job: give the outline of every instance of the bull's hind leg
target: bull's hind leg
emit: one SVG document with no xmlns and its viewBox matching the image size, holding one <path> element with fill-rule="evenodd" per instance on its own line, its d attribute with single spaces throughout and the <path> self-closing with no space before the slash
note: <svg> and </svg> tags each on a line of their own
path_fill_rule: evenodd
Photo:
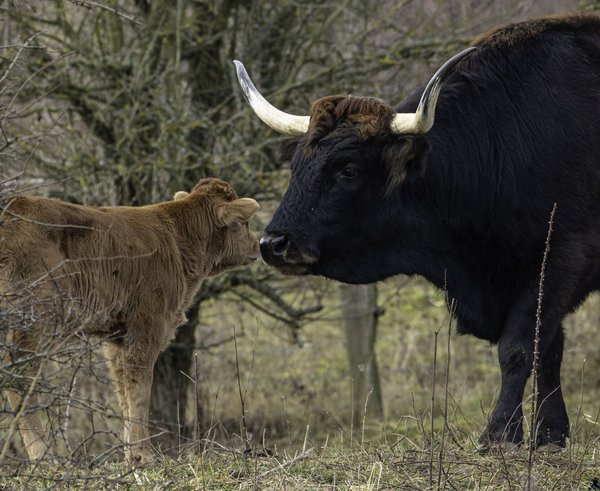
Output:
<svg viewBox="0 0 600 491">
<path fill-rule="evenodd" d="M 15 380 L 21 387 L 14 390 L 8 389 L 4 392 L 17 419 L 17 425 L 28 455 L 31 460 L 40 460 L 49 453 L 49 446 L 46 439 L 45 432 L 38 413 L 39 405 L 36 393 L 36 386 L 39 380 L 42 364 L 38 357 L 34 357 L 34 361 L 25 363 L 29 364 L 18 376 L 19 380 Z M 10 330 L 7 337 L 7 346 L 11 347 L 13 351 L 5 354 L 3 361 L 5 371 L 16 373 L 15 365 L 24 358 L 34 353 L 35 347 L 31 338 L 20 331 Z M 27 381 L 22 385 L 20 381 Z"/>
<path fill-rule="evenodd" d="M 562 325 L 557 330 L 553 339 L 546 349 L 540 353 L 537 381 L 537 408 L 536 449 L 543 451 L 557 451 L 565 447 L 566 439 L 569 435 L 569 421 L 561 389 L 560 374 L 563 353 L 564 337 Z"/>
</svg>

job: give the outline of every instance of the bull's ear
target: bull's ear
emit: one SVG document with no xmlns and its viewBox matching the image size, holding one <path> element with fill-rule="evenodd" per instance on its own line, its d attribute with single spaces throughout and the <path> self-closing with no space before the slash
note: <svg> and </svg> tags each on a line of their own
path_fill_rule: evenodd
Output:
<svg viewBox="0 0 600 491">
<path fill-rule="evenodd" d="M 285 162 L 289 162 L 291 161 L 299 141 L 299 138 L 288 138 L 283 140 L 280 144 L 277 154 L 278 160 Z"/>
<path fill-rule="evenodd" d="M 217 220 L 219 225 L 224 227 L 232 225 L 234 223 L 246 223 L 259 207 L 258 202 L 251 198 L 240 198 L 232 201 L 223 203 L 217 210 Z"/>
<path fill-rule="evenodd" d="M 190 193 L 183 191 L 177 191 L 174 196 L 174 200 L 177 200 L 182 199 L 190 195 L 188 194 Z"/>
</svg>

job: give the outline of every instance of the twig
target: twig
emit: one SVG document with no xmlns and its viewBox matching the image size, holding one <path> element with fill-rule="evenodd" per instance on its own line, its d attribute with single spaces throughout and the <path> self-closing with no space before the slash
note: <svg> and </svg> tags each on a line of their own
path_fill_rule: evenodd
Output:
<svg viewBox="0 0 600 491">
<path fill-rule="evenodd" d="M 539 359 L 539 345 L 541 325 L 543 291 L 545 276 L 546 265 L 550 249 L 550 242 L 553 229 L 553 224 L 557 207 L 557 203 L 554 203 L 550 216 L 542 263 L 540 273 L 536 314 L 532 375 L 531 393 L 532 397 L 531 412 L 531 422 L 529 432 L 528 467 L 527 474 L 527 491 L 532 490 L 532 479 L 533 459 L 537 427 L 537 398 L 538 394 L 537 379 Z"/>
<path fill-rule="evenodd" d="M 71 421 L 71 410 L 73 406 L 73 398 L 74 392 L 76 388 L 77 382 L 77 370 L 75 370 L 71 379 L 69 386 L 68 397 L 66 403 L 66 407 L 63 426 L 63 433 L 65 436 L 65 443 L 68 451 L 73 456 L 73 450 L 70 443 L 69 439 L 66 437 L 69 433 L 69 425 Z"/>
<path fill-rule="evenodd" d="M 13 59 L 0 79 L 0 85 L 4 81 L 10 72 L 17 62 L 23 50 L 29 47 L 29 42 L 39 35 L 39 33 L 35 33 L 27 39 L 23 45 L 19 46 L 19 48 Z"/>
<path fill-rule="evenodd" d="M 239 395 L 241 407 L 241 430 L 242 436 L 245 446 L 245 453 L 251 449 L 249 443 L 247 428 L 245 406 L 245 399 L 244 394 L 242 391 L 240 373 L 240 369 L 238 352 L 237 339 L 235 325 L 233 325 L 235 357 L 236 371 L 236 375 Z"/>
<path fill-rule="evenodd" d="M 4 462 L 13 436 L 18 428 L 19 421 L 27 410 L 27 405 L 29 401 L 34 394 L 35 388 L 41 378 L 44 364 L 43 358 L 39 363 L 36 374 L 33 377 L 26 393 L 21 400 L 19 409 L 11 421 L 5 441 L 1 452 L 0 453 L 0 463 Z"/>
<path fill-rule="evenodd" d="M 102 4 L 98 2 L 85 0 L 68 0 L 73 4 L 77 6 L 81 6 L 89 9 L 96 8 L 107 11 L 116 15 L 132 23 L 140 25 L 143 23 L 134 16 L 129 15 L 110 6 Z"/>
<path fill-rule="evenodd" d="M 445 380 L 445 387 L 444 402 L 443 419 L 444 417 L 439 454 L 439 465 L 438 474 L 437 489 L 441 489 L 441 481 L 443 469 L 443 464 L 442 466 L 445 439 L 448 422 L 447 416 L 448 412 L 449 386 L 449 377 L 451 357 L 451 336 L 452 320 L 455 314 L 456 306 L 455 299 L 451 299 L 449 303 L 447 298 L 447 302 L 449 313 L 447 345 L 447 356 Z"/>
<path fill-rule="evenodd" d="M 62 228 L 72 228 L 88 230 L 95 230 L 94 227 L 81 225 L 69 224 L 59 224 L 42 222 L 27 218 L 11 211 L 8 209 L 15 199 L 12 199 L 7 206 L 3 211 L 6 215 L 9 215 L 14 218 L 25 222 L 43 226 L 47 227 Z"/>
<path fill-rule="evenodd" d="M 368 406 L 369 399 L 374 390 L 374 389 L 372 386 L 366 396 L 364 406 L 362 421 L 361 446 L 361 450 L 363 450 L 365 437 L 366 422 Z"/>
<path fill-rule="evenodd" d="M 430 425 L 430 441 L 429 476 L 429 485 L 431 489 L 433 482 L 433 470 L 434 448 L 434 428 L 435 394 L 436 379 L 437 359 L 437 351 L 438 337 L 439 331 L 434 331 L 434 347 L 432 383 L 431 402 Z"/>
</svg>

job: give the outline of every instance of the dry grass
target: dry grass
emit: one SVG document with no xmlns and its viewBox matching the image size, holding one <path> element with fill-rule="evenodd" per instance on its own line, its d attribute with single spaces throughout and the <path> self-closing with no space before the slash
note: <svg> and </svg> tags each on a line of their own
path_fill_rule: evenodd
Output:
<svg viewBox="0 0 600 491">
<path fill-rule="evenodd" d="M 198 351 L 198 375 L 188 374 L 190 387 L 200 384 L 212 427 L 201 440 L 180 442 L 180 446 L 150 467 L 132 472 L 123 465 L 119 438 L 121 422 L 103 371 L 103 360 L 95 353 L 85 355 L 67 374 L 70 381 L 77 374 L 75 386 L 63 385 L 63 406 L 49 415 L 64 449 L 77 449 L 72 459 L 32 466 L 9 458 L 2 463 L 0 484 L 6 489 L 324 489 L 523 489 L 529 464 L 526 448 L 509 455 L 481 456 L 475 453 L 475 442 L 496 395 L 500 379 L 493 349 L 472 338 L 452 336 L 446 349 L 447 312 L 443 294 L 421 282 L 398 279 L 382 285 L 379 296 L 387 312 L 380 320 L 377 348 L 382 379 L 386 417 L 384 421 L 366 420 L 360 428 L 350 426 L 350 386 L 334 283 L 307 279 L 311 287 L 304 286 L 307 296 L 323 293 L 324 310 L 301 331 L 300 345 L 293 343 L 287 328 L 250 310 L 237 297 L 227 296 L 207 307 L 201 315 L 198 344 L 214 344 L 213 348 Z M 567 341 L 563 378 L 573 436 L 565 453 L 534 456 L 532 472 L 536 489 L 586 489 L 599 471 L 597 456 L 600 445 L 598 426 L 597 380 L 598 354 L 589 340 L 598 319 L 598 297 L 594 295 L 579 312 L 567 320 Z M 432 412 L 434 341 L 434 331 L 439 331 L 435 393 Z M 244 409 L 249 439 L 242 438 L 240 391 L 244 396 Z M 0 415 L 1 439 L 5 438 L 9 422 L 7 406 Z M 236 325 L 237 351 L 233 342 L 217 342 L 230 337 Z M 19 456 L 19 439 L 12 439 L 13 456 Z M 236 353 L 240 371 L 239 386 L 236 374 Z"/>
<path fill-rule="evenodd" d="M 92 468 L 69 465 L 44 465 L 24 467 L 4 468 L 0 483 L 6 489 L 105 489 L 234 490 L 257 489 L 288 490 L 351 490 L 419 489 L 519 490 L 523 488 L 527 474 L 527 453 L 525 449 L 507 455 L 481 456 L 474 453 L 468 442 L 452 442 L 447 445 L 441 457 L 433 462 L 434 475 L 441 474 L 439 486 L 436 479 L 431 480 L 430 471 L 429 449 L 424 446 L 407 445 L 400 435 L 386 435 L 383 441 L 349 445 L 347 434 L 340 434 L 323 446 L 292 449 L 267 457 L 259 457 L 213 445 L 199 455 L 191 455 L 174 459 L 163 458 L 151 467 L 131 471 L 122 464 L 110 464 Z M 597 440 L 572 445 L 564 453 L 536 456 L 532 472 L 536 490 L 574 490 L 587 489 L 598 472 L 596 453 L 599 448 Z M 437 450 L 440 441 L 434 441 Z M 309 437 L 307 444 L 313 443 Z"/>
</svg>

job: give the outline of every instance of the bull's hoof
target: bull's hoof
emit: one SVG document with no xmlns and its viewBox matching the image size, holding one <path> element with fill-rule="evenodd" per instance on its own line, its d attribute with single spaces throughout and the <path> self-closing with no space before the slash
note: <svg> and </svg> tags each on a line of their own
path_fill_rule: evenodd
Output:
<svg viewBox="0 0 600 491">
<path fill-rule="evenodd" d="M 499 442 L 483 442 L 478 443 L 476 449 L 479 454 L 484 455 L 493 455 L 511 453 L 516 452 L 521 445 L 513 442 L 503 441 Z"/>
<path fill-rule="evenodd" d="M 543 444 L 536 447 L 536 452 L 545 453 L 557 453 L 565 450 L 565 445 L 558 444 L 558 443 L 551 442 L 549 443 Z"/>
</svg>

